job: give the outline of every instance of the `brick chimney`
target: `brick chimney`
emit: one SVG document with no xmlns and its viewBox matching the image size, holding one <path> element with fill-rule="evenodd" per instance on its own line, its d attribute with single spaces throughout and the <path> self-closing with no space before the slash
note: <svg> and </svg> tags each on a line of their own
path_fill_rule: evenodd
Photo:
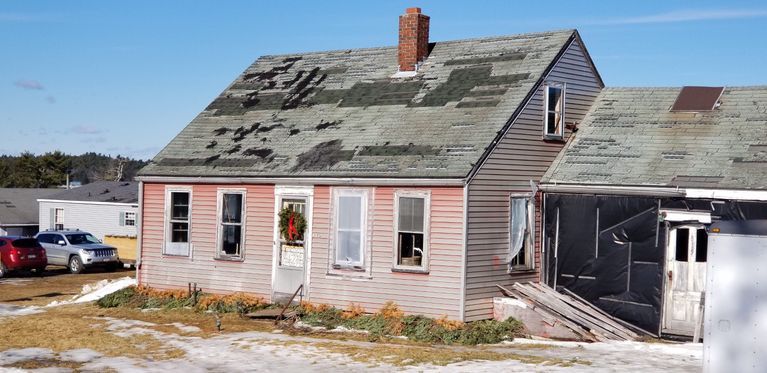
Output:
<svg viewBox="0 0 767 373">
<path fill-rule="evenodd" d="M 399 16 L 399 34 L 398 55 L 399 71 L 415 71 L 418 64 L 424 60 L 428 54 L 429 32 L 429 17 L 421 13 L 421 9 L 417 7 L 406 8 L 405 14 Z"/>
</svg>

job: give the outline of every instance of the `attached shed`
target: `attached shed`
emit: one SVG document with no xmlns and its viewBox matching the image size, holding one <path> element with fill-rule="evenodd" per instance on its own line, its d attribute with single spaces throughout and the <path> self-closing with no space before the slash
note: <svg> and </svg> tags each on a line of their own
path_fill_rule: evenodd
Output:
<svg viewBox="0 0 767 373">
<path fill-rule="evenodd" d="M 665 334 L 692 336 L 698 318 L 701 295 L 705 290 L 708 244 L 706 227 L 717 221 L 767 219 L 767 87 L 740 87 L 703 89 L 696 88 L 605 88 L 578 130 L 544 176 L 541 188 L 545 191 L 544 255 L 547 266 L 543 279 L 550 285 L 568 288 L 612 314 L 658 335 Z"/>
</svg>

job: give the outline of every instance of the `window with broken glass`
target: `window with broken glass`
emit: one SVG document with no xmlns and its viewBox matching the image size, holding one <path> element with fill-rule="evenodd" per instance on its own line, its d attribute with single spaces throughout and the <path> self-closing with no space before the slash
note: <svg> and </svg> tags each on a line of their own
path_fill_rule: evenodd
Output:
<svg viewBox="0 0 767 373">
<path fill-rule="evenodd" d="M 366 209 L 367 191 L 351 190 L 339 190 L 336 195 L 335 206 L 335 266 L 349 268 L 360 268 L 364 265 L 365 243 Z"/>
<path fill-rule="evenodd" d="M 532 250 L 533 238 L 532 234 L 530 197 L 525 196 L 523 197 L 512 197 L 510 204 L 510 242 L 508 262 L 510 271 L 532 269 Z"/>
<path fill-rule="evenodd" d="M 428 238 L 426 233 L 428 213 L 428 195 L 423 193 L 397 193 L 395 197 L 396 199 L 396 257 L 395 268 L 406 269 L 424 270 L 427 266 L 427 250 Z"/>
<path fill-rule="evenodd" d="M 243 212 L 244 192 L 222 192 L 220 198 L 220 219 L 218 235 L 218 257 L 228 259 L 237 259 L 242 258 L 243 238 Z"/>
<path fill-rule="evenodd" d="M 545 86 L 544 95 L 545 110 L 544 111 L 544 138 L 549 139 L 562 139 L 564 136 L 565 95 L 565 85 L 561 83 L 551 83 Z"/>
<path fill-rule="evenodd" d="M 174 255 L 189 256 L 190 230 L 190 205 L 191 193 L 188 191 L 169 191 L 167 195 L 166 215 L 167 219 L 166 236 L 166 242 L 164 252 L 165 255 Z"/>
</svg>

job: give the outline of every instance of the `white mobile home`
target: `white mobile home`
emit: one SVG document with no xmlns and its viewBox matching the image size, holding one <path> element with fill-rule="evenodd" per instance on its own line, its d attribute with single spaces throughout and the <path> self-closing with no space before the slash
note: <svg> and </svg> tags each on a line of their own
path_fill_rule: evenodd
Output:
<svg viewBox="0 0 767 373">
<path fill-rule="evenodd" d="M 76 188 L 64 191 L 39 200 L 40 229 L 78 229 L 89 232 L 106 243 L 117 247 L 121 259 L 129 262 L 135 260 L 136 240 L 138 216 L 138 185 L 134 182 L 96 182 Z"/>
</svg>

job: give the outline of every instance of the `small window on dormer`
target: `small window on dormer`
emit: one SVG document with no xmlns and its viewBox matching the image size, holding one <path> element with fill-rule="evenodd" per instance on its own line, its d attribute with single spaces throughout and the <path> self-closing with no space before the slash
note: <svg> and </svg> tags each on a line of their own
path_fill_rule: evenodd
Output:
<svg viewBox="0 0 767 373">
<path fill-rule="evenodd" d="M 544 93 L 544 101 L 545 105 L 544 116 L 544 139 L 563 139 L 565 122 L 564 123 L 565 109 L 565 85 L 560 83 L 550 83 L 545 86 Z"/>
</svg>

